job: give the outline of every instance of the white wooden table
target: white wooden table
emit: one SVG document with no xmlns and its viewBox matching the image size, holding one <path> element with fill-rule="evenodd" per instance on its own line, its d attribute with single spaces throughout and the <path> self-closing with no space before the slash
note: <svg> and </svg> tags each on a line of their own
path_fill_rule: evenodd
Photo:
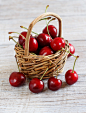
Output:
<svg viewBox="0 0 86 113">
<path fill-rule="evenodd" d="M 41 0 L 11 0 L 0 0 L 0 113 L 86 113 L 86 0 Z M 14 56 L 15 55 L 14 50 L 14 42 L 10 41 L 10 43 L 8 37 L 9 37 L 8 32 L 11 31 L 15 31 L 20 32 L 24 30 L 19 27 L 21 25 L 28 27 L 31 21 L 41 14 L 45 12 L 45 9 L 46 5 L 50 5 L 47 11 L 56 13 L 61 16 L 63 23 L 63 37 L 73 44 L 76 50 L 75 54 L 80 56 L 76 63 L 75 69 L 79 76 L 78 82 L 71 86 L 68 86 L 65 82 L 65 72 L 69 69 L 71 69 L 73 65 L 74 59 L 73 57 L 70 57 L 67 61 L 65 65 L 63 73 L 59 76 L 57 77 L 62 80 L 63 84 L 61 89 L 55 92 L 51 91 L 47 88 L 47 80 L 44 80 L 45 86 L 44 90 L 42 93 L 36 94 L 30 92 L 28 87 L 29 81 L 25 81 L 27 82 L 22 86 L 17 88 L 13 87 L 9 84 L 9 78 L 10 74 L 14 71 L 18 71 L 16 63 Z M 36 32 L 40 33 L 44 26 L 44 22 L 40 22 L 32 29 Z"/>
</svg>

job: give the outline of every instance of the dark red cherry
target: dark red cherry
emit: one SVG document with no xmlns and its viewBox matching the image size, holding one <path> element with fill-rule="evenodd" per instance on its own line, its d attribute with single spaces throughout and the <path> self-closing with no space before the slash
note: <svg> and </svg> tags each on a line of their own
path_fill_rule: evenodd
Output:
<svg viewBox="0 0 86 113">
<path fill-rule="evenodd" d="M 23 46 L 23 44 L 25 41 L 24 37 L 26 38 L 27 32 L 26 31 L 21 32 L 21 35 L 20 34 L 18 39 L 19 39 L 19 43 L 21 46 Z M 21 35 L 23 35 L 22 37 Z M 23 36 L 25 36 L 23 37 Z"/>
<path fill-rule="evenodd" d="M 29 45 L 29 51 L 31 52 L 35 52 L 38 48 L 38 43 L 36 39 L 31 36 L 30 38 Z M 25 43 L 23 43 L 23 47 L 25 50 Z"/>
<path fill-rule="evenodd" d="M 20 72 L 13 72 L 10 76 L 9 78 L 9 82 L 12 86 L 17 87 L 23 85 L 25 82 L 26 78 L 24 74 Z"/>
<path fill-rule="evenodd" d="M 52 25 L 48 25 L 48 30 L 51 37 L 54 38 L 57 36 L 57 31 L 56 27 Z M 43 33 L 48 34 L 47 30 L 47 26 L 43 29 Z"/>
<path fill-rule="evenodd" d="M 47 46 L 44 47 L 40 50 L 39 55 L 44 55 L 45 56 L 50 55 L 54 53 L 52 49 Z"/>
<path fill-rule="evenodd" d="M 53 91 L 55 91 L 59 89 L 60 87 L 61 89 L 62 81 L 61 80 L 54 77 L 50 77 L 48 80 L 48 88 Z"/>
<path fill-rule="evenodd" d="M 73 54 L 75 53 L 75 49 L 73 45 L 70 43 L 69 44 L 69 49 L 71 54 L 68 54 L 68 57 L 72 56 L 70 55 Z"/>
<path fill-rule="evenodd" d="M 73 83 L 77 82 L 78 78 L 78 73 L 77 75 L 76 71 L 72 72 L 74 70 L 70 69 L 72 70 L 68 70 L 65 75 L 65 79 L 67 84 L 70 85 L 75 84 Z"/>
<path fill-rule="evenodd" d="M 36 93 L 37 93 L 41 92 L 44 88 L 44 82 L 41 80 L 37 78 L 33 78 L 30 82 L 29 84 L 29 88 L 31 92 Z"/>
<path fill-rule="evenodd" d="M 65 42 L 62 38 L 58 37 L 57 37 L 53 39 L 50 44 L 51 48 L 55 51 L 61 50 L 60 49 L 65 47 Z"/>
<path fill-rule="evenodd" d="M 48 34 L 42 33 L 38 35 L 37 40 L 40 46 L 44 47 L 45 46 L 49 46 L 52 39 L 51 38 Z"/>
</svg>

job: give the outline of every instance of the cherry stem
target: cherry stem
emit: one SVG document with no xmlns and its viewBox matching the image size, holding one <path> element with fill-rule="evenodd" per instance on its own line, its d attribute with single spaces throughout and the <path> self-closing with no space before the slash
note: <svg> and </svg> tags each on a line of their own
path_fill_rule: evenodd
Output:
<svg viewBox="0 0 86 113">
<path fill-rule="evenodd" d="M 13 37 L 9 36 L 9 41 L 11 39 L 22 48 L 24 47 L 22 46 L 13 39 Z"/>
<path fill-rule="evenodd" d="M 57 74 L 58 76 L 58 67 L 57 69 Z M 57 76 L 56 77 L 57 80 Z"/>
<path fill-rule="evenodd" d="M 49 5 L 47 5 L 45 10 L 45 14 L 47 10 L 49 6 Z"/>
<path fill-rule="evenodd" d="M 26 27 L 22 26 L 19 27 L 26 29 L 27 31 L 28 29 Z M 38 35 L 38 34 L 34 32 L 33 31 L 31 32 L 35 34 Z"/>
<path fill-rule="evenodd" d="M 19 71 L 20 73 L 20 71 L 17 60 L 16 56 L 15 56 L 17 64 L 17 66 Z"/>
<path fill-rule="evenodd" d="M 41 81 L 44 75 L 45 75 L 48 70 L 48 68 L 47 68 L 44 73 L 40 79 Z"/>
<path fill-rule="evenodd" d="M 74 55 L 65 49 L 63 47 L 62 50 L 64 50 L 68 53 L 75 57 L 75 58 L 78 57 Z M 61 51 L 60 49 L 59 51 Z"/>
<path fill-rule="evenodd" d="M 8 34 L 10 34 L 15 33 L 20 35 L 25 39 L 26 39 L 23 35 L 17 32 L 8 32 Z"/>
<path fill-rule="evenodd" d="M 78 57 L 79 59 L 79 56 L 76 56 L 76 58 L 74 62 L 72 73 L 74 73 L 75 64 Z"/>
<path fill-rule="evenodd" d="M 48 22 L 48 26 L 50 22 L 56 19 L 57 18 L 53 18 Z"/>
<path fill-rule="evenodd" d="M 51 17 L 47 17 L 47 18 L 40 19 L 39 21 L 43 20 L 47 20 L 46 19 L 48 20 L 52 18 Z"/>
<path fill-rule="evenodd" d="M 73 74 L 74 72 L 75 65 L 77 58 L 79 58 L 79 56 L 75 56 L 68 51 L 63 48 L 61 49 L 64 50 L 70 54 L 75 57 L 75 59 L 72 72 Z M 59 49 L 59 51 L 60 51 L 60 50 Z"/>
</svg>

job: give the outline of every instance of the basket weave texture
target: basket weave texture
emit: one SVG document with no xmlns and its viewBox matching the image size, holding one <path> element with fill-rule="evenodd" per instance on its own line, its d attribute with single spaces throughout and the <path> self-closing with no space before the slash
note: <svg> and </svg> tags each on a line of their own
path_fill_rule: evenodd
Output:
<svg viewBox="0 0 86 113">
<path fill-rule="evenodd" d="M 65 40 L 65 50 L 64 50 L 56 52 L 55 54 L 50 55 L 46 56 L 38 55 L 34 55 L 30 53 L 29 52 L 29 43 L 28 43 L 30 38 L 31 32 L 34 25 L 41 19 L 47 16 L 53 16 L 57 18 L 59 23 L 59 32 L 58 36 L 62 38 L 62 19 L 59 17 L 60 16 L 54 13 L 48 12 L 49 13 L 45 13 L 39 16 L 35 19 L 33 20 L 29 26 L 25 42 L 25 50 L 18 45 L 16 43 L 14 50 L 15 48 L 16 56 L 15 54 L 16 58 L 16 61 L 20 70 L 20 72 L 24 73 L 25 75 L 31 79 L 37 77 L 37 78 L 41 78 L 41 77 L 47 68 L 48 68 L 48 70 L 43 78 L 44 79 L 46 79 L 52 76 L 56 76 L 57 75 L 57 71 L 58 69 L 58 74 L 61 74 L 63 71 L 64 66 L 67 59 L 68 53 L 69 52 L 64 51 L 66 50 L 69 51 L 69 44 L 67 40 Z"/>
</svg>

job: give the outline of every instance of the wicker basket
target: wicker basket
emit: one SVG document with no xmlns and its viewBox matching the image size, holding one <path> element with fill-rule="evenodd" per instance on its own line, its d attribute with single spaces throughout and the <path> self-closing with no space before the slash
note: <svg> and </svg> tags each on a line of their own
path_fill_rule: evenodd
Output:
<svg viewBox="0 0 86 113">
<path fill-rule="evenodd" d="M 57 18 L 59 23 L 59 32 L 58 36 L 62 38 L 62 20 L 58 15 L 54 13 L 48 12 L 49 13 L 45 13 L 39 16 L 35 19 L 33 20 L 29 26 L 26 38 L 25 45 L 25 50 L 21 48 L 21 47 L 16 44 L 15 46 L 16 58 L 17 63 L 20 70 L 20 72 L 24 73 L 25 75 L 31 79 L 35 77 L 40 78 L 41 78 L 41 77 L 47 68 L 48 68 L 48 70 L 43 78 L 44 79 L 48 78 L 52 76 L 56 76 L 57 72 L 58 69 L 58 74 L 62 73 L 63 72 L 63 68 L 67 58 L 68 53 L 65 51 L 59 51 L 54 54 L 46 56 L 38 55 L 34 55 L 30 53 L 29 52 L 29 42 L 28 44 L 30 36 L 33 26 L 41 19 L 47 16 L 52 16 Z M 67 40 L 65 40 L 65 48 L 68 52 L 69 50 L 69 45 Z"/>
</svg>

